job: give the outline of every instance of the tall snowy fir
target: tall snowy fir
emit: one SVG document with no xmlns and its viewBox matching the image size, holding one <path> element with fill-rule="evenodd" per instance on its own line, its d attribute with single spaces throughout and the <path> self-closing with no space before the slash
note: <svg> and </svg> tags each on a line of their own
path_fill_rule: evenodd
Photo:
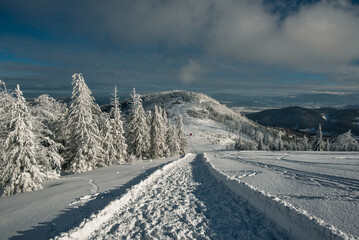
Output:
<svg viewBox="0 0 359 240">
<path fill-rule="evenodd" d="M 179 154 L 180 149 L 178 136 L 177 132 L 175 128 L 171 123 L 167 128 L 166 141 L 168 148 L 169 154 L 173 156 Z"/>
<path fill-rule="evenodd" d="M 16 98 L 11 104 L 10 113 L 11 120 L 8 124 L 9 131 L 4 143 L 4 162 L 1 171 L 1 193 L 3 196 L 35 190 L 42 188 L 41 183 L 43 181 L 44 175 L 40 170 L 36 157 L 36 139 L 33 130 L 33 119 L 20 89 L 19 84 L 15 90 Z"/>
<path fill-rule="evenodd" d="M 166 137 L 167 135 L 169 122 L 165 108 L 162 109 L 160 106 L 160 111 L 162 123 L 163 128 L 162 129 L 162 133 L 164 137 L 164 141 L 165 141 L 163 152 L 164 152 L 164 157 L 168 157 L 171 156 L 171 153 L 168 146 L 168 142 L 166 142 Z"/>
<path fill-rule="evenodd" d="M 179 115 L 179 117 L 177 125 L 177 131 L 179 143 L 179 149 L 180 147 L 179 153 L 181 154 L 185 154 L 189 151 L 187 139 L 184 128 L 182 117 L 182 115 Z"/>
<path fill-rule="evenodd" d="M 128 121 L 126 137 L 127 138 L 128 154 L 134 156 L 139 159 L 148 157 L 148 153 L 150 148 L 149 128 L 146 122 L 146 116 L 142 104 L 141 96 L 135 93 L 137 92 L 133 88 L 133 94 L 130 95 L 132 99 L 129 117 Z"/>
<path fill-rule="evenodd" d="M 308 151 L 309 149 L 308 143 L 308 139 L 305 135 L 301 140 L 302 144 L 302 148 L 304 151 Z"/>
<path fill-rule="evenodd" d="M 102 141 L 99 129 L 98 122 L 99 107 L 94 101 L 94 99 L 90 90 L 87 86 L 82 75 L 83 74 L 73 74 L 73 90 L 67 118 L 67 127 L 69 135 L 66 143 L 68 167 L 72 172 L 77 173 L 88 171 L 93 169 L 101 163 L 102 159 L 103 149 L 101 145 Z"/>
<path fill-rule="evenodd" d="M 152 113 L 149 109 L 147 112 L 146 110 L 146 122 L 149 127 L 151 125 L 152 117 Z"/>
<path fill-rule="evenodd" d="M 39 163 L 45 168 L 47 172 L 46 174 L 49 179 L 53 178 L 60 174 L 61 167 L 64 162 L 64 160 L 60 153 L 64 151 L 64 147 L 61 143 L 57 142 L 57 139 L 55 135 L 55 131 L 59 126 L 59 120 L 63 115 L 66 111 L 66 107 L 62 104 L 58 102 L 53 98 L 45 94 L 43 94 L 34 100 L 35 105 L 33 106 L 32 111 L 33 114 L 36 119 L 34 126 L 34 130 L 38 142 L 40 147 L 38 148 L 37 153 Z"/>
<path fill-rule="evenodd" d="M 155 159 L 158 158 L 163 157 L 165 156 L 165 152 L 167 148 L 165 141 L 165 127 L 164 127 L 162 118 L 161 113 L 158 107 L 156 106 L 155 105 L 155 110 L 153 114 L 150 129 L 150 133 L 151 145 L 150 152 L 151 158 Z"/>
<path fill-rule="evenodd" d="M 119 103 L 117 87 L 115 85 L 115 87 L 111 104 L 112 106 L 110 121 L 111 133 L 113 141 L 112 145 L 113 145 L 115 152 L 115 159 L 114 159 L 116 163 L 122 163 L 126 162 L 127 158 L 127 147 L 126 140 L 124 136 L 125 132 L 124 133 L 123 123 L 121 115 L 121 111 L 119 107 Z"/>
<path fill-rule="evenodd" d="M 313 151 L 321 151 L 325 150 L 325 143 L 323 142 L 322 131 L 321 125 L 319 124 L 316 136 L 313 143 L 312 148 Z"/>
<path fill-rule="evenodd" d="M 11 119 L 10 111 L 11 107 L 12 104 L 15 99 L 14 98 L 8 90 L 5 83 L 0 80 L 0 144 L 0 169 L 3 162 L 3 156 L 4 146 L 3 144 L 8 134 L 8 130 L 7 126 Z"/>
<path fill-rule="evenodd" d="M 101 122 L 101 128 L 100 128 L 102 136 L 102 142 L 103 154 L 99 163 L 100 166 L 107 166 L 118 163 L 117 162 L 115 158 L 116 158 L 116 151 L 114 147 L 113 132 L 113 131 L 112 127 L 110 123 L 111 119 L 110 120 L 109 114 L 105 113 L 102 117 Z"/>
</svg>

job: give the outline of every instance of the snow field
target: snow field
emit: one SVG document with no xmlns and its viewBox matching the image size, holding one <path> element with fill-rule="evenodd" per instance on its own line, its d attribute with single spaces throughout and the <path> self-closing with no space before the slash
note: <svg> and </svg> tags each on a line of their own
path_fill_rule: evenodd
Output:
<svg viewBox="0 0 359 240">
<path fill-rule="evenodd" d="M 358 239 L 355 236 L 345 233 L 334 226 L 328 224 L 323 220 L 300 208 L 295 206 L 288 202 L 271 193 L 249 184 L 242 180 L 242 178 L 251 179 L 256 175 L 256 172 L 240 175 L 242 176 L 228 176 L 228 173 L 221 171 L 212 163 L 214 155 L 210 158 L 208 158 L 205 153 L 205 163 L 213 175 L 236 194 L 245 199 L 258 210 L 266 215 L 270 219 L 289 233 L 291 238 L 296 239 Z M 227 166 L 226 169 L 236 169 L 234 164 L 231 168 Z M 252 157 L 256 152 L 251 152 Z M 215 161 L 217 166 L 218 162 L 219 161 Z M 266 181 L 270 181 L 269 177 Z"/>
<path fill-rule="evenodd" d="M 358 211 L 359 189 L 359 159 L 357 153 L 343 152 L 282 152 L 260 151 L 228 151 L 223 144 L 226 140 L 219 140 L 214 145 L 208 136 L 217 136 L 229 139 L 231 133 L 225 131 L 225 126 L 209 119 L 203 120 L 190 117 L 183 113 L 187 131 L 193 133 L 193 137 L 189 137 L 190 145 L 193 152 L 205 152 L 209 158 L 211 164 L 223 174 L 227 175 L 229 179 L 219 178 L 226 184 L 237 186 L 239 181 L 244 190 L 237 193 L 248 192 L 248 197 L 259 201 L 249 201 L 260 211 L 264 210 L 268 217 L 276 222 L 283 218 L 290 219 L 296 225 L 298 220 L 303 218 L 302 230 L 311 229 L 313 224 L 316 226 L 313 231 L 319 239 L 341 238 L 346 239 L 359 239 Z M 277 218 L 272 214 L 266 213 L 273 208 L 282 209 Z M 292 237 L 300 238 L 301 232 L 297 237 L 291 232 Z M 296 215 L 302 215 L 299 219 Z M 312 235 L 309 239 L 315 239 Z M 271 204 L 265 203 L 269 201 Z"/>
<path fill-rule="evenodd" d="M 54 239 L 238 239 L 242 238 L 249 239 L 287 239 L 286 234 L 252 207 L 224 187 L 211 175 L 201 159 L 202 155 L 189 154 L 183 158 L 165 166 L 131 189 L 119 199 L 112 202 L 98 213 L 85 220 L 77 227 L 67 233 L 63 233 Z"/>
<path fill-rule="evenodd" d="M 67 231 L 78 225 L 83 219 L 89 217 L 93 212 L 97 212 L 102 209 L 119 196 L 120 196 L 130 187 L 137 184 L 163 165 L 180 158 L 178 156 L 170 158 L 153 161 L 138 161 L 130 165 L 117 165 L 109 167 L 95 169 L 95 170 L 75 175 L 68 175 L 52 181 L 43 182 L 43 189 L 38 191 L 29 192 L 0 198 L 0 239 L 48 239 L 57 235 L 61 232 Z"/>
<path fill-rule="evenodd" d="M 97 214 L 92 214 L 90 218 L 86 219 L 77 227 L 67 233 L 62 233 L 59 237 L 55 237 L 55 239 L 85 239 L 89 238 L 97 232 L 106 234 L 113 227 L 104 226 L 104 223 L 110 221 L 115 217 L 116 212 L 123 210 L 128 209 L 130 204 L 134 204 L 133 200 L 140 195 L 147 186 L 154 182 L 157 178 L 161 177 L 163 178 L 167 170 L 174 167 L 174 165 L 178 164 L 179 159 L 175 162 L 168 164 L 162 168 L 156 171 L 147 178 L 142 181 L 138 184 L 129 189 L 120 199 L 113 201 L 106 207 Z M 99 228 L 104 228 L 102 230 Z"/>
</svg>

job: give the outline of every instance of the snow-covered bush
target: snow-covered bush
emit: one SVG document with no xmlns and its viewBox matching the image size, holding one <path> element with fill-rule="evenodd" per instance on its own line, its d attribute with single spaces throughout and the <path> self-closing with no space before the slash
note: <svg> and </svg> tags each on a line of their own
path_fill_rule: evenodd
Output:
<svg viewBox="0 0 359 240">
<path fill-rule="evenodd" d="M 338 136 L 336 141 L 333 144 L 333 146 L 334 150 L 341 151 L 359 151 L 359 145 L 357 141 L 352 137 L 351 130 L 348 131 Z"/>
</svg>

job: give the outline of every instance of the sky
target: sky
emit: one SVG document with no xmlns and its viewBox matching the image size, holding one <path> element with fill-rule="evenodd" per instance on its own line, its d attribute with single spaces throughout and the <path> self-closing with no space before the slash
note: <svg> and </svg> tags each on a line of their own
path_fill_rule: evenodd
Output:
<svg viewBox="0 0 359 240">
<path fill-rule="evenodd" d="M 11 0 L 0 0 L 0 78 L 10 89 L 19 84 L 25 95 L 39 95 L 45 93 L 56 96 L 71 96 L 72 73 L 83 73 L 86 82 L 95 95 L 110 95 L 115 85 L 123 95 L 127 95 L 134 86 L 140 94 L 177 89 L 182 89 L 210 94 L 227 93 L 248 96 L 279 96 L 323 92 L 338 94 L 359 93 L 359 1 L 271 0 L 110 0 L 105 1 L 85 0 L 33 0 L 29 1 Z"/>
</svg>

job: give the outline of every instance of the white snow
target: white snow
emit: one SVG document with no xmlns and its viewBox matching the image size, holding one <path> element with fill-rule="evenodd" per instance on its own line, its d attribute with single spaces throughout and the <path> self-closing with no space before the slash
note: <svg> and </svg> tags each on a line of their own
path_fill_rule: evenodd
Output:
<svg viewBox="0 0 359 240">
<path fill-rule="evenodd" d="M 329 115 L 325 113 L 321 113 L 323 119 L 327 121 L 328 121 L 329 117 Z"/>
<path fill-rule="evenodd" d="M 90 218 L 85 219 L 80 225 L 67 233 L 63 233 L 54 239 L 179 239 L 273 239 L 286 239 L 288 235 L 266 219 L 263 214 L 258 212 L 245 201 L 238 198 L 220 184 L 209 172 L 204 164 L 202 155 L 189 154 L 183 158 L 167 165 L 155 172 L 143 181 L 132 188 L 120 198 L 112 202 L 97 214 L 93 214 Z"/>
<path fill-rule="evenodd" d="M 271 152 L 249 152 L 217 151 L 211 153 L 207 153 L 208 159 L 219 172 L 235 182 L 242 183 L 245 187 L 241 186 L 239 193 L 242 197 L 247 197 L 249 202 L 263 211 L 275 222 L 289 218 L 284 223 L 292 223 L 285 227 L 281 222 L 277 223 L 284 228 L 296 232 L 295 236 L 306 229 L 308 236 L 301 238 L 328 239 L 337 236 L 347 239 L 359 236 L 358 225 L 359 214 L 357 211 L 359 195 L 359 184 L 358 169 L 359 157 L 354 154 L 347 154 L 350 159 L 339 163 L 335 157 L 345 153 L 331 153 L 327 154 L 302 152 L 275 153 Z"/>
<path fill-rule="evenodd" d="M 183 157 L 137 162 L 132 165 L 123 165 L 97 169 L 90 172 L 66 176 L 56 180 L 43 183 L 43 190 L 0 198 L 0 239 L 25 239 L 174 239 L 345 239 L 359 239 L 359 203 L 359 157 L 358 153 L 338 152 L 293 152 L 235 151 L 227 150 L 237 136 L 229 131 L 225 126 L 209 118 L 199 119 L 188 116 L 187 111 L 194 105 L 182 102 L 167 108 L 170 116 L 182 114 L 191 153 Z"/>
<path fill-rule="evenodd" d="M 55 236 L 60 232 L 68 230 L 81 222 L 84 217 L 91 215 L 93 211 L 98 211 L 120 195 L 124 193 L 127 188 L 136 184 L 147 177 L 153 171 L 152 169 L 174 160 L 176 157 L 166 159 L 162 159 L 154 161 L 140 161 L 136 162 L 132 165 L 120 165 L 97 169 L 92 171 L 79 174 L 66 176 L 57 180 L 44 182 L 42 190 L 31 192 L 0 198 L 0 239 L 7 239 L 11 237 L 14 239 L 24 239 L 24 235 L 29 239 L 48 239 Z"/>
</svg>

